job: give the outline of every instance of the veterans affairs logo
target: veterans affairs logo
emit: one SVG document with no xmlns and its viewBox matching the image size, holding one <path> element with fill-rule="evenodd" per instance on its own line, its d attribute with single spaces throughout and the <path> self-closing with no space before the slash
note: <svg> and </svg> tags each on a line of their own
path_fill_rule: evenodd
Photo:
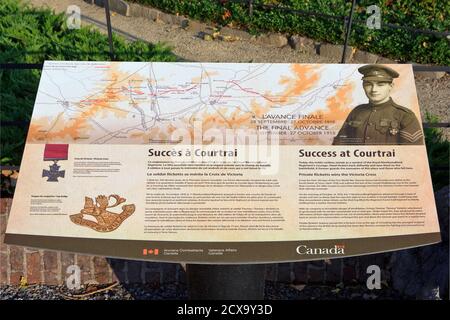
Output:
<svg viewBox="0 0 450 320">
<path fill-rule="evenodd" d="M 99 232 L 110 232 L 116 230 L 122 223 L 126 219 L 135 212 L 135 204 L 123 205 L 121 214 L 108 211 L 109 208 L 113 208 L 126 201 L 126 199 L 116 195 L 111 195 L 107 197 L 103 195 L 100 195 L 95 198 L 95 205 L 92 198 L 89 197 L 85 197 L 85 203 L 84 208 L 78 213 L 70 216 L 71 221 L 76 224 L 87 227 Z M 109 203 L 111 198 L 115 199 L 115 201 L 111 206 Z M 92 218 L 97 220 L 93 222 Z"/>
<path fill-rule="evenodd" d="M 53 161 L 54 163 L 49 166 L 49 170 L 44 169 L 42 173 L 43 178 L 47 177 L 47 182 L 58 182 L 58 178 L 65 178 L 65 170 L 59 170 L 60 166 L 56 163 L 61 160 L 68 160 L 68 150 L 69 144 L 46 144 L 45 146 L 43 160 L 46 161 Z"/>
</svg>

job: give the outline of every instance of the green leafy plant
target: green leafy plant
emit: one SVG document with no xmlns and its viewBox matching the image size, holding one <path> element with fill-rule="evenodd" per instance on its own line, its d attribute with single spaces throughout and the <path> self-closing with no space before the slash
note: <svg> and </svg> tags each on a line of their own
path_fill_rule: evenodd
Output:
<svg viewBox="0 0 450 320">
<path fill-rule="evenodd" d="M 129 0 L 154 7 L 170 13 L 182 14 L 206 22 L 213 22 L 220 25 L 229 24 L 243 28 L 254 34 L 260 32 L 272 31 L 290 34 L 300 34 L 321 41 L 338 44 L 342 44 L 344 39 L 344 20 L 338 16 L 348 16 L 351 6 L 351 1 L 339 0 L 312 1 L 308 0 L 253 0 L 253 15 L 249 15 L 248 0 Z M 415 33 L 407 29 L 396 29 L 388 28 L 386 24 L 409 27 L 415 29 L 426 29 L 441 32 L 450 31 L 450 1 L 430 0 L 419 1 L 409 0 L 361 0 L 357 2 L 350 44 L 361 49 L 402 61 L 413 61 L 419 63 L 428 63 L 446 65 L 450 65 L 450 47 L 449 40 L 444 37 L 434 35 Z M 371 13 L 366 10 L 370 5 L 377 5 L 381 11 L 382 29 L 374 30 L 367 28 L 366 22 Z M 305 11 L 320 14 L 313 16 L 300 13 Z M 225 10 L 230 13 L 224 21 L 223 14 Z M 287 9 L 299 10 L 295 14 Z"/>
<path fill-rule="evenodd" d="M 425 139 L 429 163 L 430 167 L 432 168 L 431 173 L 434 189 L 436 191 L 449 184 L 450 150 L 450 142 L 444 137 L 442 128 L 426 128 L 424 131 L 425 135 Z M 437 123 L 440 121 L 438 117 L 426 112 L 426 119 L 428 123 Z"/>
<path fill-rule="evenodd" d="M 36 9 L 13 0 L 1 0 L 0 5 L 0 63 L 41 63 L 45 60 L 110 60 L 108 38 L 94 28 L 85 27 L 78 29 L 68 29 L 66 25 L 66 17 L 62 14 L 56 15 L 49 10 Z M 5 121 L 22 121 L 26 122 L 30 120 L 41 72 L 40 70 L 19 70 L 9 69 L 0 71 L 0 120 Z M 116 59 L 128 61 L 176 61 L 176 56 L 170 52 L 170 48 L 162 44 L 151 44 L 140 41 L 128 42 L 114 34 L 113 39 Z M 28 125 L 2 126 L 0 133 L 2 165 L 20 165 Z"/>
</svg>

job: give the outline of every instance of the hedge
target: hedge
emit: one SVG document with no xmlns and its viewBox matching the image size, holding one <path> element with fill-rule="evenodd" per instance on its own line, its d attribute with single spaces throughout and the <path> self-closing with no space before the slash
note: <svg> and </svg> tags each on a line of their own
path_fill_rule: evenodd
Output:
<svg viewBox="0 0 450 320">
<path fill-rule="evenodd" d="M 321 41 L 338 44 L 343 44 L 345 30 L 343 19 L 338 17 L 348 16 L 351 6 L 351 1 L 336 0 L 254 0 L 253 16 L 249 16 L 248 0 L 130 0 L 136 2 L 154 7 L 170 13 L 185 15 L 206 22 L 213 22 L 222 25 L 233 25 L 247 30 L 253 33 L 270 31 L 291 34 L 298 34 Z M 418 29 L 423 29 L 441 32 L 449 31 L 450 25 L 450 1 L 432 0 L 359 0 L 356 8 L 350 44 L 360 49 L 404 62 L 410 61 L 443 65 L 450 65 L 450 39 L 440 36 L 417 33 L 404 29 L 394 29 L 387 27 L 387 23 Z M 372 30 L 366 27 L 366 20 L 372 14 L 367 12 L 366 8 L 374 4 L 381 8 L 382 28 L 378 30 Z M 300 11 L 315 12 L 326 16 L 311 16 L 290 13 L 289 10 L 281 10 L 278 8 L 293 9 Z M 335 20 L 327 16 L 335 16 Z"/>
<path fill-rule="evenodd" d="M 56 15 L 49 10 L 34 9 L 15 0 L 1 0 L 0 5 L 0 63 L 41 63 L 45 60 L 64 60 L 101 61 L 110 60 L 109 47 L 107 36 L 92 28 L 69 29 L 66 25 L 66 18 L 64 14 Z M 0 117 L 2 121 L 27 121 L 31 118 L 31 114 L 40 77 L 41 70 L 0 70 Z M 167 46 L 159 44 L 155 45 L 139 41 L 129 43 L 114 34 L 113 38 L 116 60 L 131 61 L 175 61 L 176 57 Z M 0 161 L 1 165 L 19 165 L 21 160 L 27 127 L 21 126 L 6 126 L 1 128 L 0 136 L 1 144 L 1 154 Z"/>
</svg>

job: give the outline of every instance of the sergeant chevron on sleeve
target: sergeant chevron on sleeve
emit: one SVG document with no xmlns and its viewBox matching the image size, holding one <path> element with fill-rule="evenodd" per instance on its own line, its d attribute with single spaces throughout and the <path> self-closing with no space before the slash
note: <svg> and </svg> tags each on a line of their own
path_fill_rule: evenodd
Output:
<svg viewBox="0 0 450 320">
<path fill-rule="evenodd" d="M 339 132 L 333 140 L 333 145 L 388 145 L 392 144 L 409 145 L 420 145 L 424 144 L 422 128 L 415 114 L 409 109 L 395 103 L 389 95 L 393 87 L 393 79 L 398 77 L 399 75 L 396 71 L 386 66 L 380 65 L 367 65 L 357 69 L 363 76 L 362 78 L 364 91 L 369 100 L 369 104 L 363 104 L 356 107 L 351 111 Z"/>
</svg>

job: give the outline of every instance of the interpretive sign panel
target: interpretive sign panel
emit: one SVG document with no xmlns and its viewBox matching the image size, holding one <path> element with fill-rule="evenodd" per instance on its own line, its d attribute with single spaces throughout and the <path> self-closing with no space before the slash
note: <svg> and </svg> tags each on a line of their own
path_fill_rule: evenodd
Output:
<svg viewBox="0 0 450 320">
<path fill-rule="evenodd" d="M 439 229 L 413 74 L 411 65 L 286 64 L 89 62 L 46 61 L 42 73 L 6 234 L 5 243 L 123 258 L 208 263 L 249 263 L 308 260 L 367 254 L 440 242 Z"/>
</svg>

